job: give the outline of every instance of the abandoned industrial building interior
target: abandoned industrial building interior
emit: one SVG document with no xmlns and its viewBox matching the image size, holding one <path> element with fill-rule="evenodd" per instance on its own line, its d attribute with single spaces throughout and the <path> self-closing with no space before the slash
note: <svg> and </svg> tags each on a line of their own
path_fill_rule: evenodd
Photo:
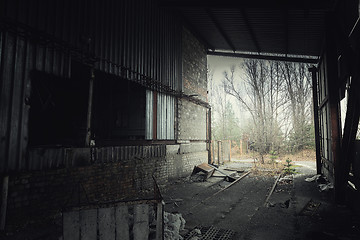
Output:
<svg viewBox="0 0 360 240">
<path fill-rule="evenodd" d="M 359 18 L 360 6 L 358 0 L 304 0 L 300 1 L 272 0 L 190 0 L 33 0 L 0 0 L 0 166 L 1 178 L 0 239 L 249 239 L 360 239 L 360 194 L 360 145 L 356 137 L 359 123 L 360 105 L 360 33 Z M 231 183 L 231 190 L 224 189 L 213 198 L 211 192 L 202 191 L 205 195 L 187 202 L 185 196 L 191 192 L 181 188 L 181 179 L 190 176 L 195 166 L 206 166 L 214 161 L 211 140 L 212 107 L 208 99 L 207 58 L 213 55 L 239 58 L 311 63 L 316 155 L 316 174 L 320 174 L 334 185 L 334 190 L 320 197 L 331 202 L 330 210 L 317 218 L 312 215 L 299 217 L 297 208 L 302 208 L 300 195 L 293 195 L 285 204 L 291 212 L 283 216 L 280 212 L 285 210 L 260 203 L 252 213 L 245 211 L 236 212 L 236 206 L 249 198 L 252 204 L 266 199 L 275 177 L 268 177 L 269 184 L 258 188 L 265 178 L 248 173 Z M 169 237 L 164 229 L 167 222 L 180 204 L 192 210 L 182 217 L 190 223 L 192 218 L 198 217 L 196 236 L 189 233 L 196 226 L 188 227 L 187 235 Z M 340 119 L 340 102 L 347 94 L 347 105 L 344 124 Z M 165 195 L 183 191 L 183 199 L 172 200 L 170 209 Z M 263 195 L 248 194 L 244 197 L 239 189 L 246 184 Z M 217 216 L 214 212 L 224 206 L 231 206 L 226 214 Z M 289 190 L 302 194 L 306 182 L 302 181 L 300 185 Z M 292 219 L 281 226 L 274 223 L 277 217 Z M 251 224 L 242 223 L 241 219 L 249 215 L 253 216 Z M 226 194 L 234 194 L 222 202 Z M 334 230 L 323 230 L 330 225 Z M 226 202 L 234 197 L 234 203 Z"/>
</svg>

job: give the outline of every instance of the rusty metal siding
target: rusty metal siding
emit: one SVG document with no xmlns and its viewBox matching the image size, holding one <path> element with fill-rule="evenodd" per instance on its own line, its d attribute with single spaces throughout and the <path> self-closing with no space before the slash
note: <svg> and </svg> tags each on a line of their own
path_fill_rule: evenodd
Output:
<svg viewBox="0 0 360 240">
<path fill-rule="evenodd" d="M 47 166 L 33 163 L 34 159 L 26 158 L 28 138 L 28 122 L 31 72 L 36 70 L 60 77 L 71 78 L 71 61 L 75 60 L 94 65 L 96 69 L 138 82 L 149 89 L 165 92 L 181 91 L 181 21 L 172 13 L 165 9 L 159 9 L 156 5 L 156 0 L 108 0 L 104 1 L 88 0 L 56 0 L 52 1 L 44 0 L 29 1 L 25 0 L 2 0 L 0 4 L 0 140 L 0 172 L 28 169 L 32 166 Z M 164 102 L 163 109 L 172 104 L 172 99 Z M 172 134 L 164 133 L 167 137 Z"/>
</svg>

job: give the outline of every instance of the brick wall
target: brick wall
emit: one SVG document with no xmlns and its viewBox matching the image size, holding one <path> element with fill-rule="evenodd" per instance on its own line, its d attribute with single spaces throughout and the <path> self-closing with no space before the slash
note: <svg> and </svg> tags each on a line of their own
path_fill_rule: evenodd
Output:
<svg viewBox="0 0 360 240">
<path fill-rule="evenodd" d="M 203 101 L 207 101 L 207 57 L 205 48 L 185 27 L 183 30 L 183 90 L 186 95 L 197 95 L 194 97 Z M 178 103 L 179 112 L 178 113 L 179 118 L 178 121 L 178 139 L 183 140 L 206 140 L 206 108 L 193 102 L 191 102 L 185 99 L 180 99 Z"/>
<path fill-rule="evenodd" d="M 182 58 L 183 56 L 183 90 L 185 94 L 192 95 L 196 94 L 199 99 L 206 101 L 207 99 L 207 57 L 206 50 L 202 44 L 185 28 L 183 30 Z"/>
<path fill-rule="evenodd" d="M 108 163 L 97 163 L 86 166 L 65 168 L 43 171 L 35 171 L 13 175 L 10 175 L 9 184 L 8 207 L 8 216 L 9 224 L 25 224 L 28 220 L 35 221 L 40 220 L 53 215 L 68 207 L 97 203 L 143 198 L 151 198 L 153 195 L 153 184 L 152 175 L 154 175 L 160 186 L 165 184 L 170 180 L 186 176 L 190 174 L 194 166 L 207 161 L 206 143 L 193 143 L 187 144 L 166 145 L 166 151 L 159 151 L 157 147 L 144 146 L 147 150 L 152 149 L 148 157 L 141 157 L 135 154 L 128 159 L 123 159 L 116 162 L 110 162 L 115 159 L 108 159 Z"/>
</svg>

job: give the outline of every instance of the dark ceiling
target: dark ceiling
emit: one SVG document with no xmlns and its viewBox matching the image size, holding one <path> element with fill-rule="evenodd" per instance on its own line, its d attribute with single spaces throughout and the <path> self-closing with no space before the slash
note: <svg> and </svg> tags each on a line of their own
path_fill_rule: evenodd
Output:
<svg viewBox="0 0 360 240">
<path fill-rule="evenodd" d="M 321 49 L 323 41 L 325 21 L 325 17 L 326 13 L 334 8 L 335 0 L 254 0 L 248 1 L 236 0 L 220 0 L 216 1 L 210 0 L 159 0 L 159 6 L 173 9 L 180 14 L 185 23 L 196 36 L 201 40 L 208 50 L 209 54 L 219 55 L 250 56 L 261 56 L 287 58 L 299 59 L 316 58 L 321 54 Z"/>
</svg>

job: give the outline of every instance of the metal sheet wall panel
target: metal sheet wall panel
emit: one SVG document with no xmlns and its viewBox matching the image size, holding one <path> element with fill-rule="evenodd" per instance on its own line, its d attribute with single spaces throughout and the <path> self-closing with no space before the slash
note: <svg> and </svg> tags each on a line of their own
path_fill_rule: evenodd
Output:
<svg viewBox="0 0 360 240">
<path fill-rule="evenodd" d="M 160 93 L 158 95 L 157 114 L 158 112 L 157 119 L 157 138 L 161 140 L 170 140 L 174 139 L 174 135 L 175 115 L 175 97 L 168 95 Z"/>
<path fill-rule="evenodd" d="M 147 90 L 146 93 L 146 112 L 145 133 L 145 139 L 147 140 L 151 140 L 153 136 L 153 93 L 151 90 Z"/>
<path fill-rule="evenodd" d="M 161 91 L 181 91 L 181 38 L 182 26 L 180 20 L 171 11 L 164 9 L 159 9 L 156 5 L 156 0 L 108 0 L 104 1 L 88 0 L 56 0 L 52 1 L 44 0 L 31 1 L 23 0 L 2 0 L 0 4 L 1 17 L 0 22 L 0 123 L 0 172 L 25 169 L 37 164 L 25 160 L 28 137 L 28 121 L 30 89 L 31 71 L 36 70 L 61 77 L 71 78 L 71 61 L 74 59 L 93 64 L 97 69 L 141 83 L 151 89 Z M 172 121 L 174 113 L 174 99 L 170 97 L 161 97 L 161 111 L 157 114 L 162 114 L 163 124 L 168 118 Z M 160 135 L 162 139 L 173 139 L 173 127 L 165 126 Z M 148 120 L 153 118 L 149 113 Z"/>
<path fill-rule="evenodd" d="M 0 173 L 11 170 L 28 168 L 30 163 L 25 161 L 28 136 L 28 118 L 30 109 L 29 102 L 31 87 L 31 72 L 34 70 L 44 71 L 47 73 L 58 76 L 69 77 L 70 67 L 70 57 L 54 48 L 47 48 L 13 32 L 2 31 L 0 34 L 1 55 L 0 66 L 0 79 L 2 79 L 0 87 L 1 100 L 0 107 L 0 159 L 3 159 L 0 163 Z"/>
<path fill-rule="evenodd" d="M 52 1 L 40 0 L 30 3 L 26 0 L 3 0 L 4 16 L 12 21 L 20 23 L 61 42 L 79 54 L 79 58 L 86 58 L 90 56 L 96 59 L 95 65 L 97 69 L 112 74 L 125 77 L 135 81 L 142 82 L 149 78 L 169 87 L 173 90 L 180 90 L 178 82 L 181 81 L 181 50 L 181 24 L 180 19 L 167 9 L 159 9 L 156 5 L 156 0 L 128 0 L 120 1 L 114 0 L 98 1 L 92 0 L 88 1 L 82 0 L 56 0 Z M 41 56 L 53 55 L 52 48 L 39 49 Z M 45 69 L 56 66 L 54 59 L 47 58 Z M 121 71 L 125 69 L 129 71 Z"/>
</svg>

